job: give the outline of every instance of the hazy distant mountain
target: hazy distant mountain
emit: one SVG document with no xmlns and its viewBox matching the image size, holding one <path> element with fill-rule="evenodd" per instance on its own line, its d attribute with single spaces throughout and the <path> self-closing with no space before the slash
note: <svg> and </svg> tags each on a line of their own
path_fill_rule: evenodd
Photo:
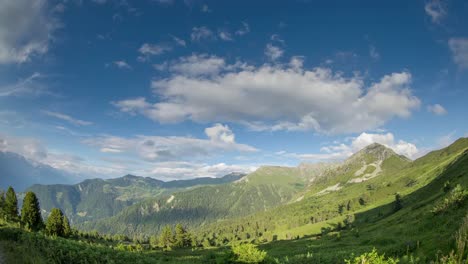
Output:
<svg viewBox="0 0 468 264">
<path fill-rule="evenodd" d="M 186 190 L 195 186 L 206 185 L 216 185 L 235 181 L 240 179 L 245 175 L 238 173 L 232 173 L 220 178 L 210 178 L 206 177 L 202 178 L 164 182 L 153 178 L 128 175 L 119 178 L 111 179 L 89 179 L 74 185 L 50 185 L 38 184 L 31 186 L 28 190 L 35 192 L 39 199 L 44 214 L 46 215 L 52 208 L 57 207 L 62 209 L 74 223 L 95 220 L 115 215 L 123 209 L 138 202 L 163 195 L 168 195 L 176 191 Z"/>
<path fill-rule="evenodd" d="M 69 184 L 74 182 L 75 177 L 64 172 L 43 164 L 36 164 L 27 160 L 22 156 L 18 154 L 10 152 L 4 152 L 0 151 L 0 189 L 5 189 L 9 186 L 14 186 L 15 190 L 21 192 L 31 185 L 40 183 L 43 184 Z"/>
</svg>

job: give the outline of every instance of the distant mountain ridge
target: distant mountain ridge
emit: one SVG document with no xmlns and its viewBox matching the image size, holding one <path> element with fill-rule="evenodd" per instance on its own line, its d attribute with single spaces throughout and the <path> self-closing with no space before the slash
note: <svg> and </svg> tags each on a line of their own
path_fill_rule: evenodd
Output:
<svg viewBox="0 0 468 264">
<path fill-rule="evenodd" d="M 338 190 L 348 183 L 367 181 L 384 173 L 389 173 L 406 166 L 410 163 L 409 159 L 380 144 L 373 144 L 358 152 L 342 163 L 301 164 L 297 167 L 263 166 L 239 180 L 229 183 L 213 186 L 202 186 L 188 190 L 179 191 L 146 200 L 128 207 L 113 217 L 85 223 L 80 228 L 108 233 L 124 233 L 129 235 L 157 233 L 160 228 L 167 224 L 181 223 L 192 228 L 209 225 L 215 222 L 263 212 L 282 205 L 286 205 L 320 193 L 324 194 Z"/>
<path fill-rule="evenodd" d="M 187 180 L 179 180 L 166 182 L 152 178 L 129 175 L 112 179 L 87 179 L 80 183 L 73 185 L 65 185 L 61 184 L 51 185 L 35 184 L 27 190 L 35 192 L 39 199 L 45 216 L 54 207 L 61 208 L 70 218 L 75 223 L 103 218 L 113 216 L 125 208 L 143 200 L 164 195 L 168 195 L 174 192 L 189 189 L 196 186 L 205 185 L 213 185 L 222 184 L 238 180 L 244 176 L 244 174 L 238 173 L 232 173 L 220 178 L 212 178 L 206 177 Z"/>
</svg>

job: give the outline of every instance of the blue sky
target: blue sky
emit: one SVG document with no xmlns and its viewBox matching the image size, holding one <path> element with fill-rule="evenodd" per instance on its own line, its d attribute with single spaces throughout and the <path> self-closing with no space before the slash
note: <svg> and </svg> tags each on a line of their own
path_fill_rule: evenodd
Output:
<svg viewBox="0 0 468 264">
<path fill-rule="evenodd" d="M 169 180 L 207 176 L 221 176 L 233 171 L 249 171 L 266 164 L 294 166 L 300 163 L 341 160 L 370 143 L 377 142 L 387 145 L 399 153 L 416 158 L 433 149 L 443 147 L 468 133 L 468 106 L 468 3 L 464 1 L 394 1 L 383 3 L 372 1 L 291 1 L 67 0 L 28 0 L 8 1 L 0 1 L 0 150 L 16 152 L 32 160 L 85 177 L 116 177 L 129 173 Z"/>
</svg>

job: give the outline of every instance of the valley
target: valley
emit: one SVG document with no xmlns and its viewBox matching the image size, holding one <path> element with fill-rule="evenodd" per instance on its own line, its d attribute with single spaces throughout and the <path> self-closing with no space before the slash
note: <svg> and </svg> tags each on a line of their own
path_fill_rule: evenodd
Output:
<svg viewBox="0 0 468 264">
<path fill-rule="evenodd" d="M 335 263 L 350 258 L 351 254 L 363 254 L 375 248 L 378 252 L 404 260 L 410 257 L 424 263 L 435 258 L 442 252 L 449 253 L 455 243 L 454 236 L 463 225 L 467 225 L 468 169 L 468 139 L 462 137 L 447 148 L 432 152 L 414 161 L 397 154 L 383 145 L 373 143 L 341 163 L 321 164 L 302 164 L 297 167 L 285 167 L 265 166 L 248 175 L 233 174 L 217 179 L 200 179 L 196 181 L 164 182 L 130 175 L 112 180 L 90 180 L 74 185 L 35 185 L 28 189 L 38 194 L 44 216 L 53 207 L 60 207 L 73 221 L 73 226 L 79 230 L 103 235 L 89 245 L 93 247 L 102 243 L 117 247 L 119 243 L 118 235 L 129 237 L 133 243 L 144 245 L 154 237 L 159 238 L 164 227 L 180 224 L 190 231 L 192 250 L 176 249 L 168 251 L 148 251 L 142 259 L 151 260 L 168 258 L 173 263 L 196 262 L 204 263 L 210 258 L 229 258 L 228 250 L 230 246 L 247 242 L 258 245 L 259 250 L 265 251 L 270 260 L 275 260 L 281 263 L 316 262 Z M 456 190 L 461 192 L 459 202 L 443 209 L 443 214 L 432 211 Z M 99 241 L 114 234 L 113 240 Z M 442 187 L 448 184 L 451 191 L 444 191 Z M 79 214 L 85 210 L 91 214 Z"/>
</svg>

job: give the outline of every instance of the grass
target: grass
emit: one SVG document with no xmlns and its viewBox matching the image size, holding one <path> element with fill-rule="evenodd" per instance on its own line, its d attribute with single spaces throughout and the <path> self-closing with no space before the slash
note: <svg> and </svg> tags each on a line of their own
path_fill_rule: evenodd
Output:
<svg viewBox="0 0 468 264">
<path fill-rule="evenodd" d="M 458 142 L 446 149 L 434 152 L 412 163 L 399 163 L 397 159 L 388 160 L 387 169 L 379 176 L 361 184 L 344 184 L 341 190 L 320 196 L 309 195 L 299 202 L 284 205 L 274 209 L 249 216 L 220 222 L 204 227 L 207 231 L 220 237 L 227 235 L 237 226 L 242 225 L 251 233 L 252 226 L 266 227 L 264 236 L 274 234 L 281 240 L 260 243 L 258 248 L 267 253 L 264 263 L 343 263 L 345 259 L 368 252 L 372 252 L 374 248 L 381 254 L 398 259 L 403 263 L 428 263 L 434 260 L 444 264 L 442 255 L 458 260 L 450 263 L 466 263 L 467 255 L 468 235 L 459 232 L 467 233 L 468 203 L 467 199 L 454 203 L 448 203 L 437 214 L 433 214 L 434 207 L 449 198 L 452 192 L 443 190 L 446 182 L 450 182 L 452 189 L 459 185 L 463 192 L 468 190 L 468 155 L 467 142 Z M 220 263 L 226 262 L 231 253 L 229 247 L 224 246 L 190 249 L 179 249 L 167 252 L 159 250 L 145 250 L 141 252 L 116 251 L 114 243 L 76 239 L 51 238 L 39 233 L 29 233 L 13 226 L 1 226 L 0 231 L 0 245 L 5 253 L 7 262 L 32 263 Z M 335 178 L 325 178 L 308 191 L 313 193 L 334 182 L 346 182 L 354 171 L 348 168 L 348 172 Z M 395 195 L 398 191 L 402 198 L 402 209 L 396 210 L 394 205 Z M 349 201 L 353 202 L 349 209 L 339 212 L 339 206 L 346 206 Z M 352 215 L 352 223 L 345 225 L 343 221 Z M 358 204 L 356 199 L 366 197 L 364 204 Z M 243 242 L 260 240 L 246 237 Z M 452 258 L 449 254 L 458 247 Z M 311 221 L 311 216 L 316 217 L 317 221 Z M 287 176 L 284 184 L 290 183 Z M 329 226 L 327 232 L 322 231 Z M 459 248 L 463 243 L 463 251 Z"/>
</svg>

